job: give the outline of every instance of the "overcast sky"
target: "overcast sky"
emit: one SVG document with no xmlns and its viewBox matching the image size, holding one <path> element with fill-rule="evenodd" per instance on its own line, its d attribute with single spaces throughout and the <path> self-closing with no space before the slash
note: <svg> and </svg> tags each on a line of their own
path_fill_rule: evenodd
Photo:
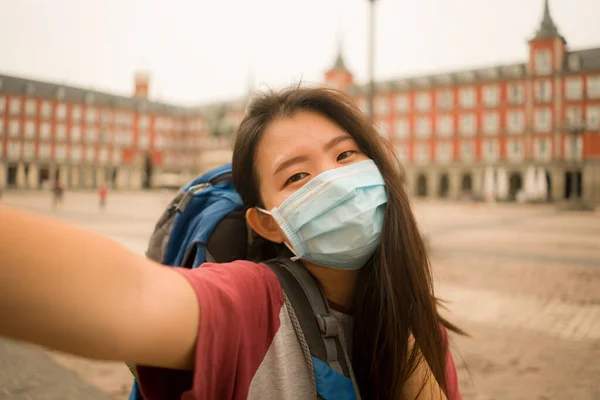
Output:
<svg viewBox="0 0 600 400">
<path fill-rule="evenodd" d="M 79 0 L 0 0 L 0 73 L 54 81 L 131 95 L 134 70 L 143 69 L 152 72 L 151 98 L 182 104 L 195 104 L 242 94 L 251 82 L 276 86 L 302 80 L 314 82 L 321 80 L 323 72 L 332 64 L 341 38 L 347 64 L 360 82 L 366 78 L 367 0 Z M 543 0 L 379 0 L 377 6 L 377 43 L 376 76 L 383 78 L 523 61 L 527 53 L 527 41 L 539 26 Z M 572 49 L 600 46 L 600 0 L 550 0 L 552 16 Z"/>
</svg>

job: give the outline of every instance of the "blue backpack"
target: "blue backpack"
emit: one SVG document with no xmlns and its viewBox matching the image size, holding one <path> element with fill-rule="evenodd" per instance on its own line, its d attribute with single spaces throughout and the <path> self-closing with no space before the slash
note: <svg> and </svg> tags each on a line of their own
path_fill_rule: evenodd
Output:
<svg viewBox="0 0 600 400">
<path fill-rule="evenodd" d="M 312 360 L 318 398 L 325 400 L 348 400 L 361 398 L 354 380 L 351 365 L 339 337 L 339 321 L 331 315 L 328 303 L 319 284 L 305 268 L 290 260 L 289 256 L 264 251 L 265 246 L 255 245 L 262 240 L 246 225 L 243 202 L 233 185 L 231 163 L 212 170 L 197 178 L 180 190 L 157 222 L 146 253 L 147 257 L 166 265 L 198 268 L 205 262 L 227 263 L 237 260 L 247 260 L 265 263 L 277 276 L 299 320 L 302 334 L 307 342 Z M 135 379 L 129 400 L 143 400 L 138 384 Z M 135 365 L 128 365 L 132 373 L 136 377 Z"/>
</svg>

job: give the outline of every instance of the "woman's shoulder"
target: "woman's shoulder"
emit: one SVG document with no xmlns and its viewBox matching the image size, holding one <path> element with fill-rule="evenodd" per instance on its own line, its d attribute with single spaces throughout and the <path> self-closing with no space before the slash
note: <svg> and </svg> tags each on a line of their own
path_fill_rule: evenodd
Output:
<svg viewBox="0 0 600 400">
<path fill-rule="evenodd" d="M 220 298 L 226 297 L 231 301 L 241 301 L 250 303 L 254 301 L 261 302 L 268 300 L 283 304 L 284 300 L 281 286 L 275 274 L 263 263 L 257 263 L 245 260 L 237 260 L 229 263 L 204 263 L 200 267 L 192 269 L 177 268 L 189 281 L 194 288 L 199 297 L 207 297 L 202 294 L 209 293 L 218 294 Z"/>
</svg>

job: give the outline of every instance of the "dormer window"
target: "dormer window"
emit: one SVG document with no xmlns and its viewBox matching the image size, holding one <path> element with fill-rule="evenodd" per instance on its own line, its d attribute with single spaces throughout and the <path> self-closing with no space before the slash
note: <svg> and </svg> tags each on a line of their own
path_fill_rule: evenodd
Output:
<svg viewBox="0 0 600 400">
<path fill-rule="evenodd" d="M 568 66 L 569 70 L 574 71 L 579 71 L 581 67 L 581 61 L 579 55 L 575 54 L 571 54 L 568 58 Z"/>
</svg>

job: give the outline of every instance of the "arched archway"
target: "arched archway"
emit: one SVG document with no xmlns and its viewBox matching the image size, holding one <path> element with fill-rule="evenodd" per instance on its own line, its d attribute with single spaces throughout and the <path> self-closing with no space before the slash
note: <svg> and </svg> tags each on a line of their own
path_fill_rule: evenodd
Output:
<svg viewBox="0 0 600 400">
<path fill-rule="evenodd" d="M 444 198 L 448 197 L 449 193 L 450 186 L 448 174 L 445 173 L 440 176 L 439 180 L 438 195 L 439 197 Z"/>
<path fill-rule="evenodd" d="M 426 197 L 427 195 L 427 179 L 426 175 L 421 173 L 417 176 L 416 187 L 416 191 L 417 197 Z"/>
<path fill-rule="evenodd" d="M 143 188 L 146 189 L 150 189 L 152 184 L 153 165 L 152 160 L 150 153 L 146 153 L 144 163 L 144 167 Z"/>
<path fill-rule="evenodd" d="M 462 175 L 461 182 L 461 191 L 464 192 L 470 192 L 472 189 L 472 175 L 469 173 L 465 173 Z"/>
<path fill-rule="evenodd" d="M 509 201 L 515 201 L 517 197 L 517 193 L 521 190 L 523 186 L 522 177 L 520 173 L 518 172 L 514 172 L 510 174 L 509 181 Z"/>
</svg>

